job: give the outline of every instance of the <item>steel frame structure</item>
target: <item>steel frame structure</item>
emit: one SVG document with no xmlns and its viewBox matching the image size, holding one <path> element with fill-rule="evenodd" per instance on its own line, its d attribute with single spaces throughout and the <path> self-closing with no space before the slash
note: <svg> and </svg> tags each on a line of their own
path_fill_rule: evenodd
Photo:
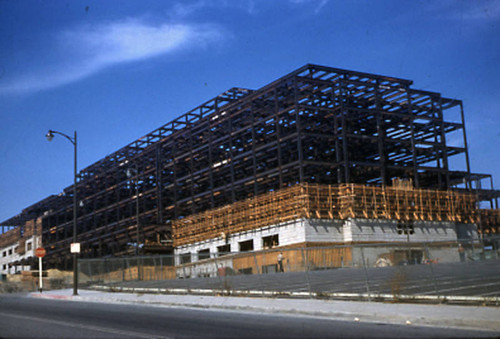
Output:
<svg viewBox="0 0 500 339">
<path fill-rule="evenodd" d="M 136 243 L 136 225 L 140 224 L 141 244 L 152 250 L 170 250 L 171 221 L 271 191 L 303 183 L 330 184 L 355 183 L 386 186 L 396 177 L 412 179 L 416 188 L 448 189 L 453 188 L 472 189 L 472 182 L 492 176 L 471 173 L 465 128 L 463 106 L 460 100 L 444 98 L 440 94 L 411 88 L 413 81 L 309 64 L 257 90 L 234 88 L 212 99 L 79 172 L 76 190 L 80 201 L 77 213 L 78 241 L 82 243 L 81 256 L 85 258 L 131 254 Z M 70 185 L 61 197 L 50 198 L 43 213 L 37 214 L 42 220 L 44 246 L 48 249 L 47 260 L 49 267 L 69 268 L 71 264 L 68 248 L 71 241 L 72 211 Z M 458 132 L 462 146 L 449 145 L 446 137 Z M 449 158 L 462 157 L 462 170 L 452 170 Z M 499 197 L 498 191 L 480 189 L 491 202 Z M 446 121 L 445 112 L 454 111 L 459 121 Z M 137 174 L 129 179 L 126 174 L 127 168 L 137 168 Z M 137 200 L 139 204 L 139 220 L 135 220 Z M 1 224 L 21 222 L 13 219 Z"/>
</svg>

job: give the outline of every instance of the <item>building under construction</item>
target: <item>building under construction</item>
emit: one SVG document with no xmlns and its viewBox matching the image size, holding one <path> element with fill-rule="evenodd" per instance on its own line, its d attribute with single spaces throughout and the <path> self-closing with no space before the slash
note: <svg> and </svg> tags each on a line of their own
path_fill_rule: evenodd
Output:
<svg viewBox="0 0 500 339">
<path fill-rule="evenodd" d="M 446 98 L 437 93 L 411 88 L 413 81 L 309 64 L 257 90 L 232 88 L 79 172 L 77 180 L 77 236 L 81 246 L 81 258 L 89 258 L 130 255 L 139 250 L 140 254 L 177 253 L 185 256 L 184 262 L 206 257 L 207 253 L 254 250 L 269 247 L 362 242 L 436 239 L 441 241 L 499 233 L 500 220 L 498 201 L 500 191 L 494 190 L 491 175 L 472 173 L 470 169 L 463 106 L 460 100 Z M 69 186 L 61 194 L 50 196 L 0 224 L 10 230 L 0 236 L 0 250 L 27 236 L 26 228 L 31 227 L 30 235 L 42 242 L 47 251 L 46 261 L 49 267 L 69 269 L 72 263 L 69 249 L 73 234 L 73 186 Z M 34 259 L 28 255 L 9 262 L 10 266 L 32 265 Z M 353 225 L 371 227 L 371 232 L 358 237 Z M 440 228 L 452 230 L 452 237 L 436 238 Z M 438 230 L 423 239 L 418 229 Z M 337 232 L 320 232 L 329 227 L 337 227 Z M 301 224 L 301 231 L 287 229 Z"/>
</svg>

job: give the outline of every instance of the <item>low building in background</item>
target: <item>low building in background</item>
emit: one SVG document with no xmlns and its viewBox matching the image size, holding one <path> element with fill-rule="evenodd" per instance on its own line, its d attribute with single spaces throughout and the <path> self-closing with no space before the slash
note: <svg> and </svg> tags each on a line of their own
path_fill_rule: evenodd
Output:
<svg viewBox="0 0 500 339">
<path fill-rule="evenodd" d="M 0 235 L 0 264 L 1 274 L 18 274 L 23 271 L 30 270 L 33 260 L 34 254 L 34 250 L 41 245 L 41 223 L 34 220 L 30 220 L 23 225 L 25 226 L 13 228 L 1 234 Z"/>
</svg>

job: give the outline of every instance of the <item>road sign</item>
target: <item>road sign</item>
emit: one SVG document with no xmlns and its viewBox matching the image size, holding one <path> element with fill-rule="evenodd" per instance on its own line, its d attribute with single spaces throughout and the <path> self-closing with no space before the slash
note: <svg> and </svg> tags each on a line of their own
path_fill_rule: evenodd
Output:
<svg viewBox="0 0 500 339">
<path fill-rule="evenodd" d="M 73 253 L 80 253 L 80 243 L 71 243 L 70 246 L 70 252 Z"/>
<path fill-rule="evenodd" d="M 46 250 L 44 248 L 40 247 L 38 248 L 36 248 L 34 254 L 35 252 L 35 256 L 39 258 L 43 258 L 46 254 Z"/>
</svg>

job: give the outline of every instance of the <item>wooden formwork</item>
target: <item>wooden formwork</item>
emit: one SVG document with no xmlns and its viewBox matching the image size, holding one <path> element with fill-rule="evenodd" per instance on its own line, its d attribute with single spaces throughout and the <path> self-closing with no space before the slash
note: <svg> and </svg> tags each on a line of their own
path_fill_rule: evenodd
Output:
<svg viewBox="0 0 500 339">
<path fill-rule="evenodd" d="M 302 193 L 305 198 L 305 217 L 315 219 L 343 219 L 342 214 L 342 202 L 341 198 L 343 193 L 341 187 L 329 185 L 305 184 L 302 187 Z"/>
<path fill-rule="evenodd" d="M 305 249 L 303 254 L 309 270 L 321 268 L 330 268 L 341 267 L 345 265 L 348 266 L 352 263 L 352 247 L 324 248 L 318 248 L 310 247 Z"/>
<path fill-rule="evenodd" d="M 380 187 L 351 184 L 339 186 L 341 192 L 339 197 L 340 213 L 340 219 L 351 218 L 380 219 L 405 220 L 448 221 L 454 222 L 473 223 L 477 222 L 476 196 L 472 194 L 460 193 L 453 191 L 445 191 L 392 187 Z"/>
<path fill-rule="evenodd" d="M 279 252 L 264 252 L 252 253 L 248 252 L 244 253 L 235 255 L 232 259 L 232 269 L 237 273 L 242 273 L 247 272 L 253 274 L 262 273 L 262 266 L 277 265 L 277 256 Z"/>
<path fill-rule="evenodd" d="M 303 184 L 272 192 L 260 196 L 178 220 L 172 222 L 174 247 L 219 237 L 225 237 L 231 234 L 304 218 L 321 219 L 345 219 L 349 218 L 384 219 L 410 221 L 445 221 L 467 223 L 477 223 L 478 219 L 477 201 L 475 195 L 462 192 L 415 189 L 408 185 L 399 185 L 392 187 L 381 187 L 356 184 L 326 185 L 310 184 Z"/>
<path fill-rule="evenodd" d="M 230 234 L 255 229 L 263 226 L 277 224 L 288 221 L 299 219 L 305 216 L 305 209 L 303 189 L 300 185 L 278 191 L 272 192 L 253 198 L 242 201 L 213 210 L 208 211 L 172 222 L 174 246 L 178 246 L 217 237 L 224 237 Z"/>
<path fill-rule="evenodd" d="M 481 223 L 481 227 L 480 231 L 482 231 L 486 234 L 500 234 L 500 209 L 480 209 L 479 212 Z"/>
<path fill-rule="evenodd" d="M 350 247 L 321 248 L 309 247 L 305 248 L 289 249 L 282 251 L 284 270 L 288 272 L 298 272 L 306 270 L 310 270 L 332 268 L 340 267 L 351 264 L 352 259 L 352 251 Z M 281 251 L 277 250 L 268 252 L 242 253 L 233 257 L 232 263 L 234 271 L 242 273 L 248 270 L 253 274 L 262 273 L 267 273 L 266 270 L 269 266 L 274 266 L 278 271 L 278 255 Z"/>
</svg>

